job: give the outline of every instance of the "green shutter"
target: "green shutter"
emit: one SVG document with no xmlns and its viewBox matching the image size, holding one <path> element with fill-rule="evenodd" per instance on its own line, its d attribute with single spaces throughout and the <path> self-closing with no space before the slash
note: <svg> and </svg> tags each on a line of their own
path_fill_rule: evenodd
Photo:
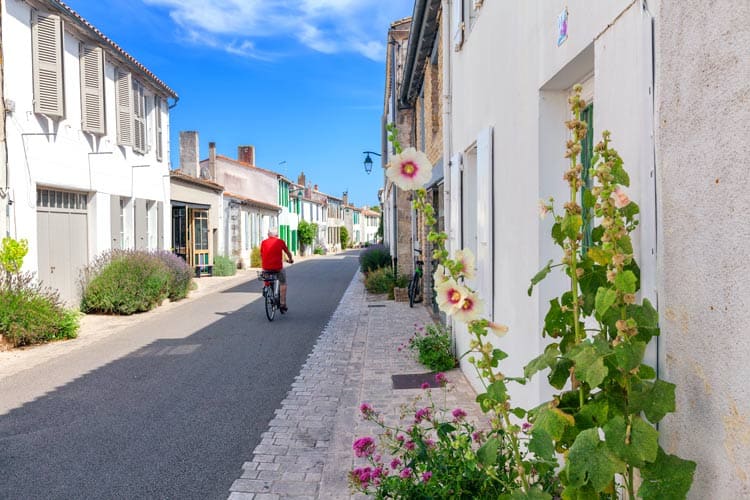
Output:
<svg viewBox="0 0 750 500">
<path fill-rule="evenodd" d="M 592 180 L 590 174 L 590 169 L 593 165 L 591 164 L 593 153 L 594 132 L 593 113 L 593 103 L 587 106 L 581 114 L 581 120 L 587 123 L 588 127 L 586 136 L 581 142 L 582 151 L 581 152 L 581 163 L 583 167 L 582 175 L 583 187 L 581 193 L 582 200 L 584 190 L 589 190 L 592 186 Z M 583 234 L 582 251 L 584 256 L 592 244 L 592 224 L 593 212 L 590 208 L 583 211 L 584 227 Z"/>
</svg>

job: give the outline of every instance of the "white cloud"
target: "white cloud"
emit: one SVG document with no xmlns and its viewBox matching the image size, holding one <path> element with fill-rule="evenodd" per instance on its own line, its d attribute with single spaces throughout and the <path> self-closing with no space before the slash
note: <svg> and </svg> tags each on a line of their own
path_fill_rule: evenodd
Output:
<svg viewBox="0 0 750 500">
<path fill-rule="evenodd" d="M 184 30 L 188 40 L 203 43 L 212 47 L 221 47 L 229 53 L 258 58 L 270 58 L 257 49 L 265 38 L 282 38 L 293 39 L 315 51 L 328 54 L 347 52 L 357 53 L 372 60 L 383 60 L 385 52 L 385 39 L 388 23 L 404 12 L 395 9 L 403 9 L 402 0 L 166 0 L 143 0 L 146 4 L 166 8 L 172 20 Z"/>
</svg>

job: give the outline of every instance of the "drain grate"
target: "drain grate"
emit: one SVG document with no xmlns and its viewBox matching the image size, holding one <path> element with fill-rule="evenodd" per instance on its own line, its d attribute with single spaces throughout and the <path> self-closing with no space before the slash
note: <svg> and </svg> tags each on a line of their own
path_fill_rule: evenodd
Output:
<svg viewBox="0 0 750 500">
<path fill-rule="evenodd" d="M 393 389 L 415 389 L 420 388 L 425 382 L 432 388 L 437 388 L 441 386 L 435 381 L 436 372 L 426 372 L 428 373 L 406 374 L 391 375 L 392 381 Z"/>
<path fill-rule="evenodd" d="M 368 308 L 384 308 L 387 307 L 383 304 L 370 304 L 369 303 Z"/>
</svg>

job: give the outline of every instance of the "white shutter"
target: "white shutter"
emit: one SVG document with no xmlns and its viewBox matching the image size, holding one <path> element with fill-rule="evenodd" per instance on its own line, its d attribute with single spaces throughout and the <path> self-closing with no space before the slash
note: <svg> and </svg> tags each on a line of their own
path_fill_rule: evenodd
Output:
<svg viewBox="0 0 750 500">
<path fill-rule="evenodd" d="M 132 85 L 132 78 L 130 73 L 117 71 L 116 92 L 117 120 L 117 141 L 119 145 L 126 146 L 134 146 L 133 128 L 133 108 Z"/>
<path fill-rule="evenodd" d="M 147 147 L 146 138 L 145 108 L 144 87 L 137 82 L 133 82 L 133 110 L 134 132 L 134 143 L 133 147 L 134 151 L 145 154 Z"/>
<path fill-rule="evenodd" d="M 62 50 L 62 23 L 60 17 L 56 15 L 37 12 L 35 9 L 32 13 L 32 45 L 34 89 L 34 112 L 53 117 L 64 117 L 63 57 Z"/>
<path fill-rule="evenodd" d="M 156 127 L 156 157 L 157 161 L 161 161 L 163 156 L 162 145 L 162 101 L 160 97 L 154 95 L 155 129 Z"/>
<path fill-rule="evenodd" d="M 450 250 L 454 252 L 460 248 L 462 244 L 461 239 L 461 212 L 462 196 L 461 179 L 462 157 L 461 153 L 457 153 L 452 158 L 450 162 L 450 169 L 449 173 L 450 177 L 450 202 L 449 225 L 450 234 L 449 234 L 451 246 Z"/>
<path fill-rule="evenodd" d="M 477 187 L 477 253 L 476 257 L 477 267 L 477 288 L 487 307 L 486 312 L 488 318 L 492 320 L 493 312 L 493 212 L 493 128 L 490 127 L 481 131 L 477 139 L 477 171 L 476 175 Z"/>
<path fill-rule="evenodd" d="M 104 79 L 103 75 L 104 67 L 104 56 L 102 48 L 82 44 L 80 58 L 82 130 L 96 134 L 105 134 L 104 106 Z"/>
<path fill-rule="evenodd" d="M 453 6 L 451 22 L 451 31 L 453 35 L 454 50 L 458 51 L 462 47 L 464 36 L 464 10 L 463 5 L 465 0 L 453 0 Z"/>
</svg>

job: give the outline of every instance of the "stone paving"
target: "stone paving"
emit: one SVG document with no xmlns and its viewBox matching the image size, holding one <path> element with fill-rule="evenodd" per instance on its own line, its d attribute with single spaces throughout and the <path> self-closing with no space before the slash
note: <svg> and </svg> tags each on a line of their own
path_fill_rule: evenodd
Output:
<svg viewBox="0 0 750 500">
<path fill-rule="evenodd" d="M 415 323 L 422 324 L 432 321 L 425 307 L 410 308 L 407 303 L 397 303 L 366 295 L 359 273 L 351 282 L 340 303 L 281 405 L 252 455 L 242 466 L 243 474 L 231 485 L 229 500 L 257 500 L 286 498 L 339 500 L 365 497 L 361 495 L 352 495 L 348 488 L 347 473 L 356 463 L 351 445 L 357 437 L 374 434 L 374 425 L 360 418 L 359 404 L 368 402 L 391 421 L 397 420 L 401 406 L 424 392 L 420 389 L 393 390 L 390 375 L 429 371 L 411 358 L 409 350 L 398 351 L 413 333 Z M 446 374 L 454 387 L 439 404 L 449 408 L 460 406 L 476 417 L 475 393 L 459 370 L 452 370 Z"/>
</svg>

